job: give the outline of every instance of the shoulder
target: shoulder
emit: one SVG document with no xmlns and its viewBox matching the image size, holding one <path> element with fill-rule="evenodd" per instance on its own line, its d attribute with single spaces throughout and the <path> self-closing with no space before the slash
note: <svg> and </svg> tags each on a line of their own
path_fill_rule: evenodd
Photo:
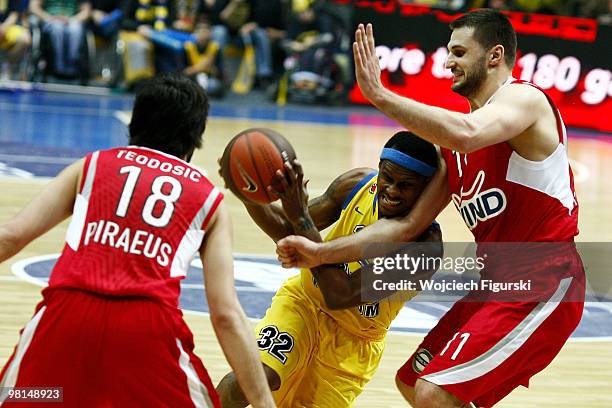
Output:
<svg viewBox="0 0 612 408">
<path fill-rule="evenodd" d="M 325 192 L 322 196 L 312 200 L 318 204 L 324 203 L 333 204 L 339 211 L 349 196 L 355 194 L 361 184 L 362 186 L 377 173 L 374 169 L 368 168 L 356 168 L 343 173 L 335 178 L 327 188 Z"/>
<path fill-rule="evenodd" d="M 326 193 L 332 197 L 337 202 L 341 203 L 345 201 L 347 197 L 356 192 L 355 190 L 364 185 L 370 179 L 377 174 L 376 170 L 369 168 L 355 168 L 342 174 L 335 179 L 329 187 Z"/>
<path fill-rule="evenodd" d="M 371 168 L 367 168 L 356 168 L 348 171 L 340 175 L 337 179 L 341 183 L 351 188 L 355 186 L 361 182 L 369 176 L 377 175 L 377 171 Z"/>
<path fill-rule="evenodd" d="M 529 108 L 548 107 L 548 100 L 544 91 L 526 82 L 515 82 L 501 88 L 491 103 L 519 106 Z"/>
</svg>

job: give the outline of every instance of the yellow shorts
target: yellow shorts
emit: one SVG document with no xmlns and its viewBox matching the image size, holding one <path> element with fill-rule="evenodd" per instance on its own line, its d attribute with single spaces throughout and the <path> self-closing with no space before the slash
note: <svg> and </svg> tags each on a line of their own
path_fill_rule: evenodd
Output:
<svg viewBox="0 0 612 408">
<path fill-rule="evenodd" d="M 9 26 L 5 33 L 4 37 L 0 41 L 0 49 L 9 49 L 15 45 L 20 37 L 26 34 L 27 30 L 23 27 L 18 25 Z"/>
<path fill-rule="evenodd" d="M 339 327 L 333 319 L 313 304 L 304 292 L 298 275 L 287 280 L 274 297 L 271 305 L 262 321 L 256 326 L 256 337 L 263 363 L 273 369 L 281 378 L 281 386 L 273 394 L 278 407 L 296 408 L 301 407 L 335 408 L 350 407 L 377 369 L 384 347 L 384 340 L 371 340 L 359 337 Z"/>
</svg>

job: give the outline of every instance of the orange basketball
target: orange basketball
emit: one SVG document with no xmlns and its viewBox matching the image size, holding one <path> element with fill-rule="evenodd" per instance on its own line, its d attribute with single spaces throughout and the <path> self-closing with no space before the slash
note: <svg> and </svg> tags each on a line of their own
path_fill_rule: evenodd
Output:
<svg viewBox="0 0 612 408">
<path fill-rule="evenodd" d="M 284 137 L 274 130 L 263 128 L 253 128 L 242 131 L 231 140 L 225 149 L 221 161 L 222 170 L 227 187 L 236 195 L 242 199 L 261 204 L 268 204 L 279 198 L 275 195 L 267 191 L 267 187 L 272 184 L 272 178 L 278 169 L 284 172 L 284 161 L 292 162 L 296 157 L 292 146 Z"/>
</svg>

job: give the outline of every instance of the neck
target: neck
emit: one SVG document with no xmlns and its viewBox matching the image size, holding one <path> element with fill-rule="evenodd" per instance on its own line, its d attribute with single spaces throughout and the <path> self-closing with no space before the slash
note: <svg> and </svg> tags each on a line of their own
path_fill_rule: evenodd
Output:
<svg viewBox="0 0 612 408">
<path fill-rule="evenodd" d="M 511 74 L 510 70 L 506 68 L 502 69 L 498 69 L 493 73 L 489 73 L 487 79 L 475 94 L 467 97 L 472 112 L 482 107 L 507 80 Z"/>
</svg>

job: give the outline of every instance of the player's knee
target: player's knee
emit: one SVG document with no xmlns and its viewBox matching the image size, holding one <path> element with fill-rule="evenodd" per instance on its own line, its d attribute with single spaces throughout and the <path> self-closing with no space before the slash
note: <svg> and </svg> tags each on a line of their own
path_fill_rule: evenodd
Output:
<svg viewBox="0 0 612 408">
<path fill-rule="evenodd" d="M 449 408 L 462 406 L 462 403 L 455 397 L 439 386 L 420 379 L 415 383 L 415 406 L 418 408 Z"/>
<path fill-rule="evenodd" d="M 409 403 L 412 407 L 416 407 L 415 398 L 415 388 L 410 386 L 406 384 L 400 379 L 399 375 L 396 375 L 395 380 L 396 385 L 398 389 L 401 394 Z"/>
<path fill-rule="evenodd" d="M 263 364 L 264 371 L 268 382 L 268 384 L 271 390 L 274 391 L 278 390 L 280 388 L 281 382 L 279 375 L 271 368 L 269 367 L 265 364 Z"/>
</svg>

